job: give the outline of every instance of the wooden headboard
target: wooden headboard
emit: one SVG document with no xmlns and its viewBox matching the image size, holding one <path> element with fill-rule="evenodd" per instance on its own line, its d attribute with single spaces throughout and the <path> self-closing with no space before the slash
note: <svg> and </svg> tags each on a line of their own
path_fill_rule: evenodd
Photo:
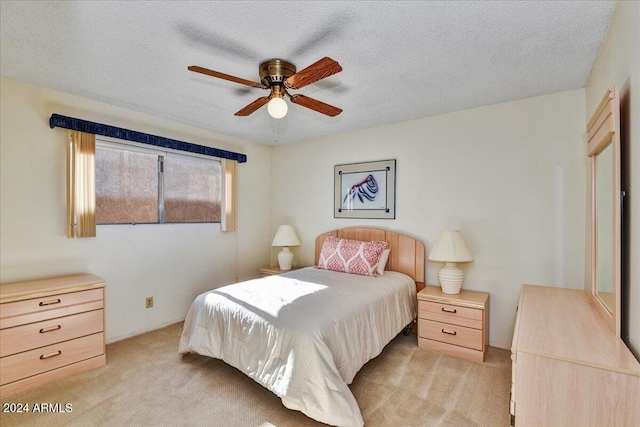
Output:
<svg viewBox="0 0 640 427">
<path fill-rule="evenodd" d="M 327 236 L 364 241 L 386 241 L 391 252 L 385 270 L 395 271 L 403 273 L 413 278 L 416 282 L 419 290 L 424 287 L 425 275 L 425 249 L 423 243 L 409 236 L 395 232 L 377 228 L 357 227 L 336 230 L 321 234 L 316 238 L 315 247 L 315 264 L 317 265 L 322 246 Z"/>
</svg>

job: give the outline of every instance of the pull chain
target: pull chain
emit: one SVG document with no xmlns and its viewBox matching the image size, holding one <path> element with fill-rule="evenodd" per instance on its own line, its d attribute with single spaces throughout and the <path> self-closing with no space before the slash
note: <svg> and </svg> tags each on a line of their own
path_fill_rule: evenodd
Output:
<svg viewBox="0 0 640 427">
<path fill-rule="evenodd" d="M 274 117 L 274 144 L 277 144 L 277 125 L 278 119 L 275 119 Z"/>
</svg>

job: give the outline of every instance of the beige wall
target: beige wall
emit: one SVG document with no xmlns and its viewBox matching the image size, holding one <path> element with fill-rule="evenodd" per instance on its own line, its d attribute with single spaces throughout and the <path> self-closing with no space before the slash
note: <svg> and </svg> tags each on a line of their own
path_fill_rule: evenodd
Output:
<svg viewBox="0 0 640 427">
<path fill-rule="evenodd" d="M 568 92 L 479 108 L 276 147 L 272 159 L 272 235 L 280 224 L 292 224 L 303 244 L 294 250 L 299 265 L 312 265 L 315 235 L 332 229 L 360 225 L 381 227 L 408 233 L 424 242 L 428 252 L 439 231 L 448 228 L 460 228 L 476 261 L 462 266 L 466 274 L 464 288 L 491 292 L 490 344 L 504 349 L 510 346 L 517 302 L 521 284 L 528 283 L 580 288 L 584 287 L 585 191 L 586 160 L 583 155 L 583 135 L 586 124 L 584 90 Z M 397 220 L 358 220 L 333 218 L 333 172 L 335 164 L 397 158 Z M 427 283 L 436 284 L 440 263 L 427 262 Z M 272 260 L 275 264 L 276 251 L 272 251 Z"/>
<path fill-rule="evenodd" d="M 258 216 L 270 202 L 270 148 L 103 104 L 2 79 L 0 87 L 1 100 L 0 113 L 0 197 L 0 279 L 1 283 L 87 271 L 105 278 L 108 282 L 106 296 L 106 329 L 109 342 L 182 320 L 196 295 L 214 287 L 233 282 L 236 276 L 243 279 L 257 276 L 258 268 L 268 262 L 271 235 L 267 213 Z M 97 238 L 69 239 L 65 238 L 65 130 L 48 128 L 48 119 L 53 112 L 247 154 L 249 162 L 239 165 L 239 232 L 222 233 L 218 224 L 117 225 L 98 226 Z M 144 309 L 146 296 L 154 296 L 154 309 Z"/>
<path fill-rule="evenodd" d="M 627 200 L 630 205 L 630 243 L 629 300 L 627 304 L 631 308 L 629 322 L 629 341 L 636 355 L 640 355 L 640 175 L 640 5 L 639 1 L 619 1 L 613 16 L 606 36 L 601 46 L 586 87 L 586 115 L 587 119 L 593 114 L 607 87 L 615 84 L 620 88 L 621 106 L 622 144 L 627 147 L 627 158 L 622 160 L 628 166 L 629 194 Z"/>
<path fill-rule="evenodd" d="M 217 135 L 165 120 L 3 79 L 1 83 L 1 187 L 0 280 L 4 282 L 85 271 L 105 277 L 108 281 L 107 302 L 107 338 L 112 341 L 182 319 L 195 295 L 212 287 L 255 276 L 259 266 L 275 262 L 276 250 L 267 249 L 278 225 L 292 223 L 301 238 L 302 246 L 294 249 L 300 266 L 313 262 L 313 240 L 317 234 L 335 228 L 357 225 L 377 226 L 405 232 L 423 240 L 428 250 L 440 229 L 461 228 L 476 261 L 462 266 L 466 274 L 465 288 L 491 292 L 491 345 L 509 347 L 518 295 L 522 282 L 579 288 L 584 286 L 584 265 L 586 161 L 583 157 L 585 93 L 579 90 L 474 109 L 272 148 Z M 55 112 L 248 154 L 249 162 L 240 166 L 240 232 L 222 234 L 217 225 L 173 225 L 99 226 L 96 239 L 67 239 L 64 234 L 64 130 L 48 128 L 48 117 Z M 397 220 L 349 220 L 333 218 L 333 166 L 339 163 L 397 158 Z M 427 262 L 427 282 L 436 283 L 439 264 Z M 144 309 L 144 297 L 154 296 L 155 308 Z"/>
</svg>

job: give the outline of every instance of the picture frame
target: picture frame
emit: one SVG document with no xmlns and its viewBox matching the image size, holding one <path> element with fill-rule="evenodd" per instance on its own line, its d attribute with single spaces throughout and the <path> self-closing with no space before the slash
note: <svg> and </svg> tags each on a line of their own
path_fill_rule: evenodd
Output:
<svg viewBox="0 0 640 427">
<path fill-rule="evenodd" d="M 334 218 L 381 219 L 395 219 L 395 193 L 396 159 L 335 165 L 334 170 Z"/>
</svg>

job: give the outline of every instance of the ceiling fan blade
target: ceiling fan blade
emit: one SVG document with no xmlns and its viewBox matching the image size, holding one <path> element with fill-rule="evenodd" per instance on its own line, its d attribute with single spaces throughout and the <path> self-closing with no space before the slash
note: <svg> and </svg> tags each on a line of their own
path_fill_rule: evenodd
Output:
<svg viewBox="0 0 640 427">
<path fill-rule="evenodd" d="M 242 84 L 256 88 L 261 88 L 266 89 L 266 87 L 260 83 L 255 82 L 244 79 L 212 70 L 197 66 L 189 66 L 188 70 L 199 73 L 238 83 Z"/>
<path fill-rule="evenodd" d="M 290 100 L 294 103 L 305 107 L 321 113 L 326 115 L 332 117 L 339 115 L 343 110 L 339 108 L 330 105 L 309 97 L 299 94 L 290 95 Z"/>
<path fill-rule="evenodd" d="M 251 114 L 263 106 L 268 103 L 271 98 L 270 96 L 265 96 L 267 97 L 262 97 L 257 99 L 242 109 L 235 113 L 236 116 L 247 116 Z"/>
<path fill-rule="evenodd" d="M 338 62 L 328 57 L 324 57 L 318 61 L 286 79 L 284 83 L 285 87 L 292 89 L 298 89 L 342 71 L 342 68 Z"/>
</svg>

